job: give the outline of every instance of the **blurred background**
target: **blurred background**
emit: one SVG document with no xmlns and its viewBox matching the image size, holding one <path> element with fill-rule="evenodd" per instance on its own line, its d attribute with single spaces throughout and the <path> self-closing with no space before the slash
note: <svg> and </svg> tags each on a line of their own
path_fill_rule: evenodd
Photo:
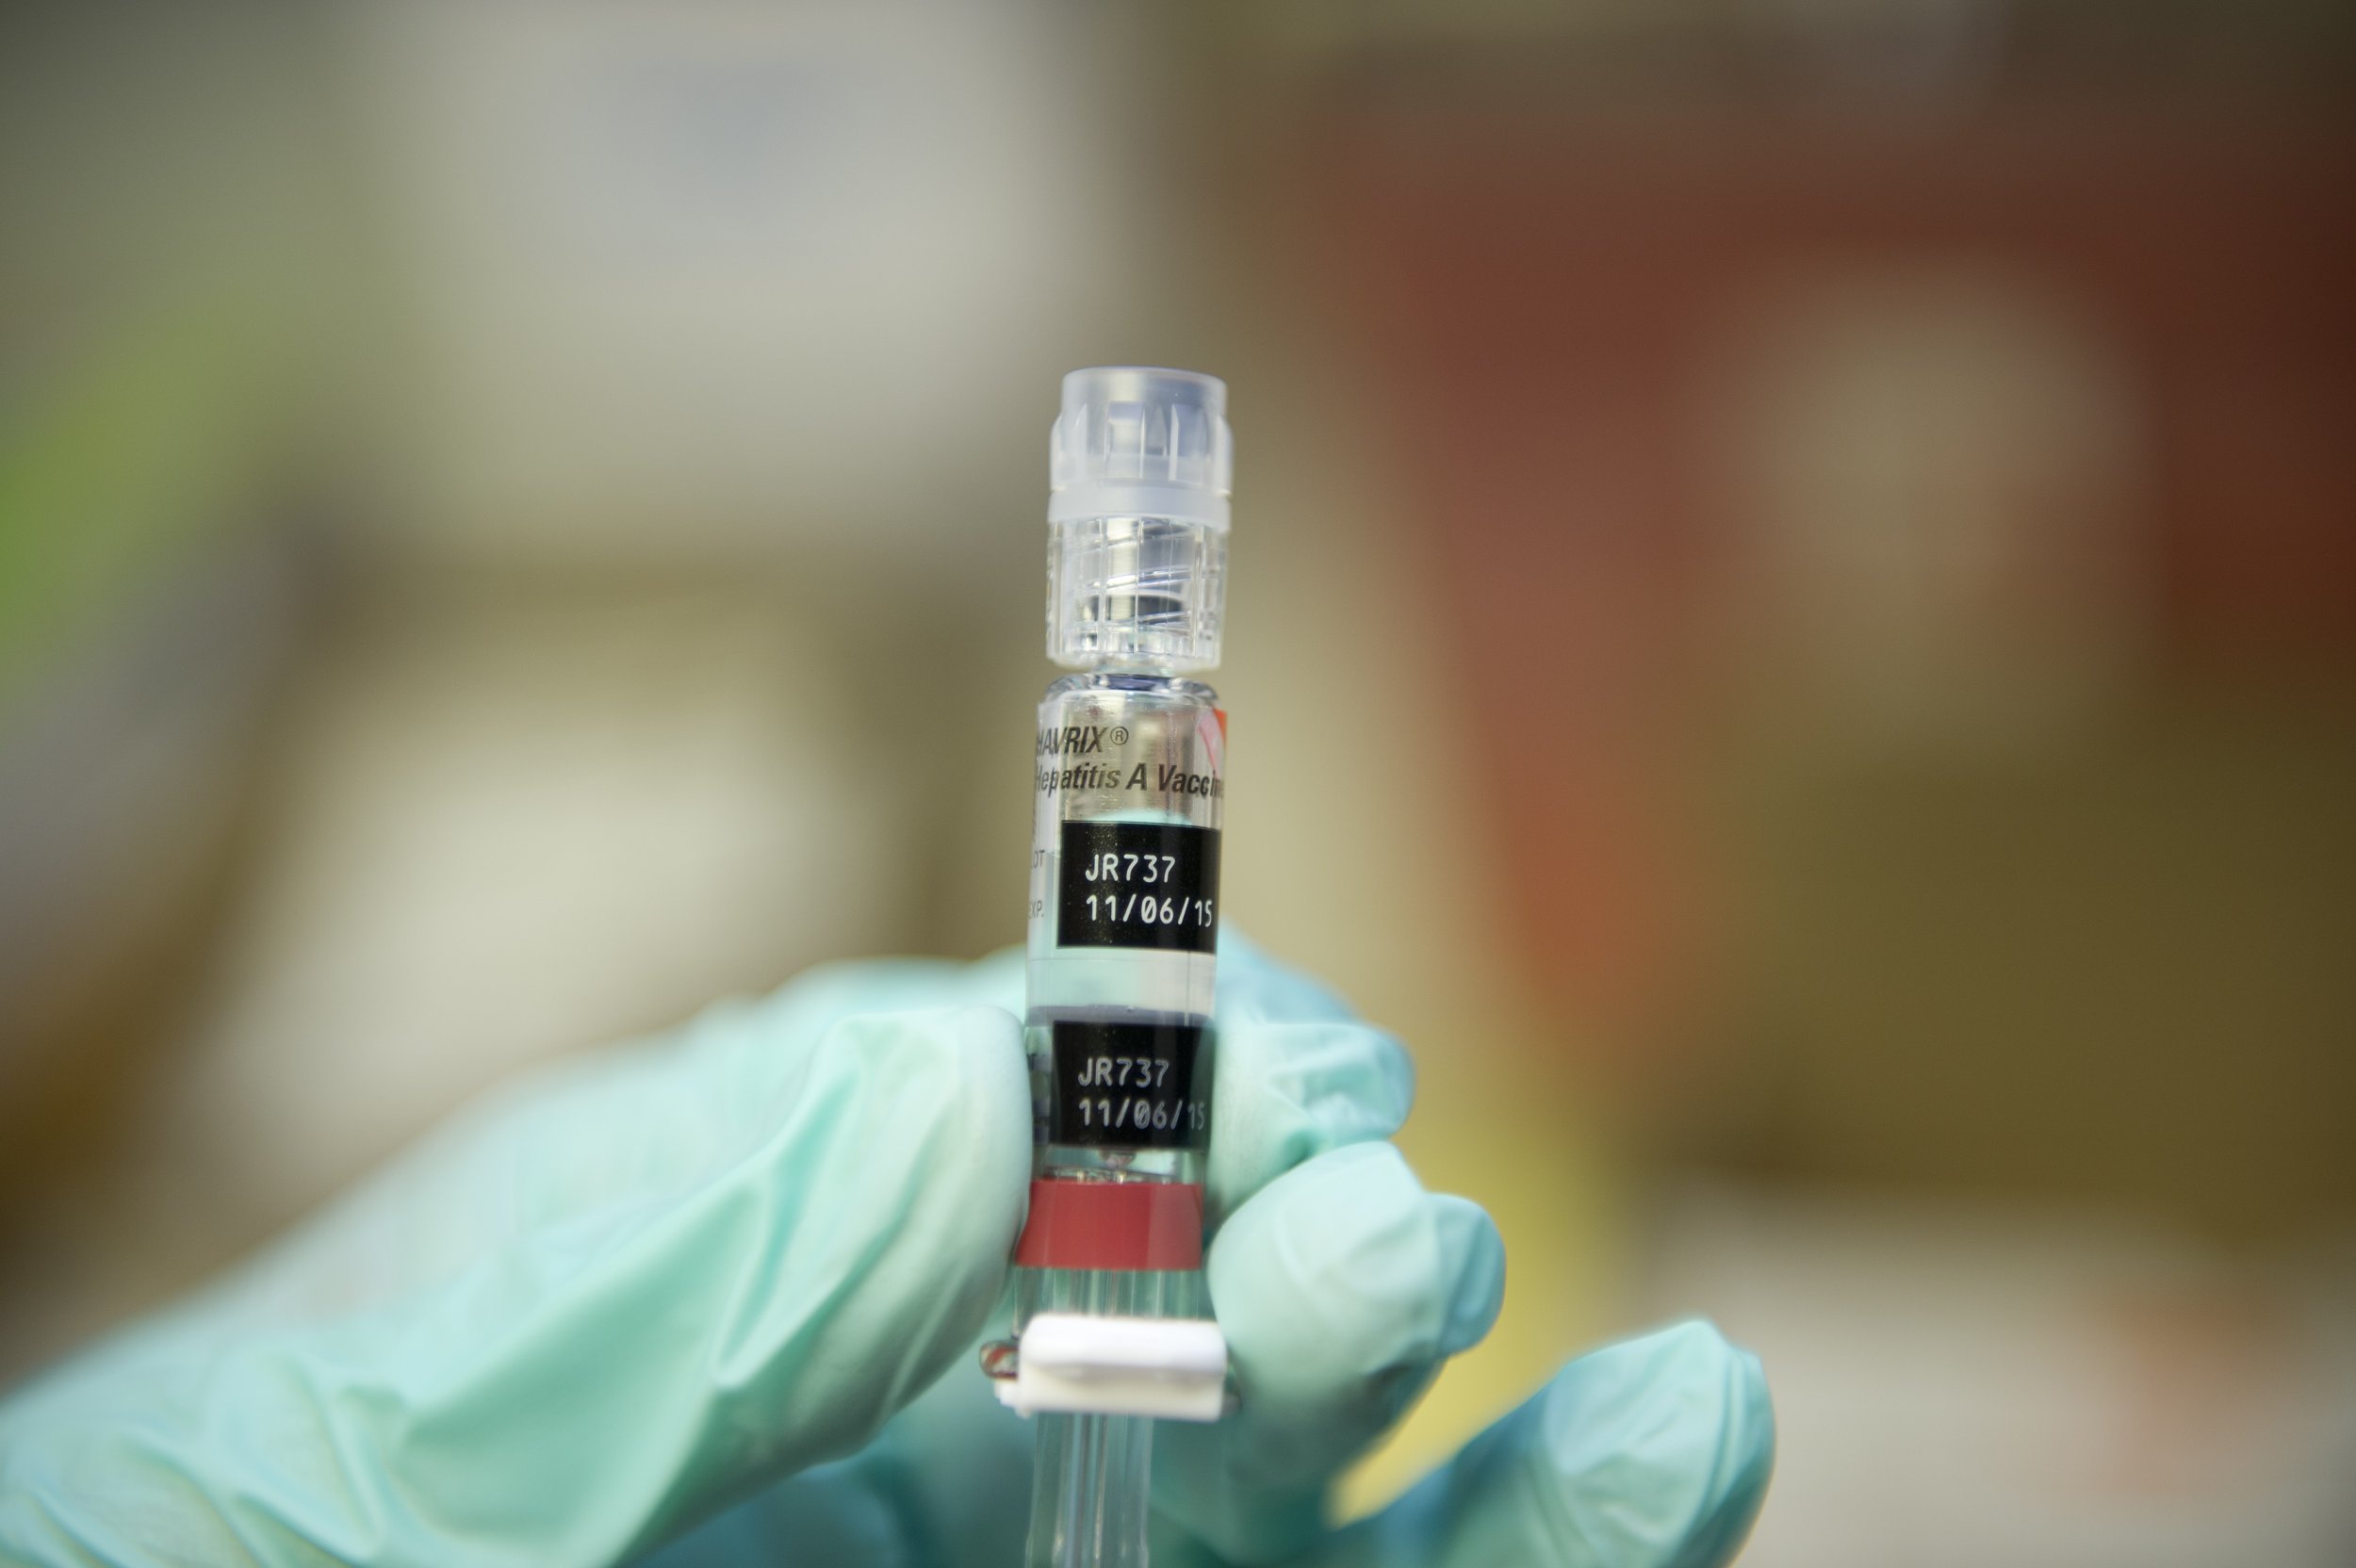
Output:
<svg viewBox="0 0 2356 1568">
<path fill-rule="evenodd" d="M 340 1187 L 485 1082 L 845 955 L 983 952 L 1019 939 L 1041 634 L 1045 435 L 1064 368 L 1142 360 L 1227 376 L 1240 455 L 1225 691 L 1235 743 L 1226 872 L 1235 921 L 1413 1042 L 1423 1087 L 1405 1142 L 1429 1179 L 1496 1212 L 1513 1260 L 1505 1318 L 1350 1482 L 1349 1507 L 1372 1507 L 1597 1337 L 1703 1311 L 1766 1357 L 1783 1446 L 1749 1564 L 2347 1564 L 2356 1551 L 2356 12 L 2310 0 L 1396 0 L 1381 6 L 376 0 L 366 4 L 13 6 L 0 19 L 0 1382 L 192 1282 Z"/>
</svg>

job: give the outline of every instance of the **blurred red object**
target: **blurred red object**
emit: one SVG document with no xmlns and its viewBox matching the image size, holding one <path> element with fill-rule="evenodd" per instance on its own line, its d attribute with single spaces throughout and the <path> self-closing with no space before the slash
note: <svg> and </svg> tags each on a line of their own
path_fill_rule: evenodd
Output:
<svg viewBox="0 0 2356 1568">
<path fill-rule="evenodd" d="M 2123 368 L 2147 468 L 2124 487 L 2119 547 L 2147 596 L 2152 671 L 2347 663 L 2356 652 L 2356 140 L 2343 128 L 2113 110 L 1996 112 L 1955 125 L 1882 127 L 1731 112 L 1654 120 L 1402 108 L 1373 102 L 1331 109 L 1308 141 L 1318 261 L 1385 377 L 1401 472 L 1459 629 L 1508 909 L 1529 961 L 1575 1014 L 1661 1033 L 1680 1012 L 1710 906 L 1687 801 L 1697 727 L 1750 653 L 1733 626 L 1745 530 L 1712 419 L 1713 381 L 1763 297 L 1800 278 L 1963 263 L 2026 278 L 2075 306 Z"/>
</svg>

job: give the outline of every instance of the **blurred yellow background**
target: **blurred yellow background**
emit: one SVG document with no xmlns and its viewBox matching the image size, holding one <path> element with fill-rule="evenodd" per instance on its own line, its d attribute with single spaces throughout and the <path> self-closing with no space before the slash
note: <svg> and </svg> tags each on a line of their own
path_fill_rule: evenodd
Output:
<svg viewBox="0 0 2356 1568">
<path fill-rule="evenodd" d="M 846 954 L 989 951 L 1019 938 L 1045 536 L 1043 439 L 1067 368 L 1165 362 L 1225 376 L 1239 450 L 1226 666 L 1235 760 L 1225 872 L 1235 922 L 1412 1043 L 1422 1086 L 1405 1142 L 1427 1180 L 1490 1207 L 1512 1257 L 1505 1317 L 1350 1482 L 1347 1507 L 1376 1504 L 1597 1337 L 1699 1311 L 1764 1354 L 1783 1431 L 1777 1483 L 1745 1563 L 2344 1564 L 2356 1548 L 2356 18 L 2328 5 L 1959 0 L 1201 6 L 372 3 L 14 7 L 0 23 L 0 1380 L 188 1284 L 319 1201 L 489 1080 Z"/>
</svg>

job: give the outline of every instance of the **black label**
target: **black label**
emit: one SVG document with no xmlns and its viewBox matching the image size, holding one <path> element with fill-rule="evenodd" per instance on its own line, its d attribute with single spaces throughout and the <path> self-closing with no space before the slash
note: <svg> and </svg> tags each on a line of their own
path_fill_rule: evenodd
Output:
<svg viewBox="0 0 2356 1568">
<path fill-rule="evenodd" d="M 1057 940 L 1059 946 L 1121 947 L 1211 952 L 1216 945 L 1219 841 L 1218 830 L 1187 825 L 1066 821 L 1061 825 Z"/>
<path fill-rule="evenodd" d="M 1049 1130 L 1053 1143 L 1097 1147 L 1205 1150 L 1209 1142 L 1209 1077 L 1203 1049 L 1205 1030 L 1199 1025 L 1057 1021 L 1052 1024 L 1054 1079 Z"/>
</svg>

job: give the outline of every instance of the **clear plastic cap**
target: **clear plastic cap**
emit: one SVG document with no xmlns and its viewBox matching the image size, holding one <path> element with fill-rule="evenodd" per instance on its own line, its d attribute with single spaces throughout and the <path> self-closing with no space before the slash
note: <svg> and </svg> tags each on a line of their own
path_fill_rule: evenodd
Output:
<svg viewBox="0 0 2356 1568">
<path fill-rule="evenodd" d="M 1051 522 L 1110 515 L 1153 516 L 1200 522 L 1222 530 L 1228 526 L 1233 439 L 1224 416 L 1226 387 L 1219 378 L 1189 371 L 1140 367 L 1106 367 L 1072 371 L 1063 380 L 1061 412 L 1051 433 Z"/>
<path fill-rule="evenodd" d="M 1125 664 L 1178 671 L 1207 669 L 1219 659 L 1232 471 L 1232 436 L 1224 416 L 1225 386 L 1218 378 L 1184 370 L 1113 366 L 1072 371 L 1063 382 L 1061 413 L 1051 433 L 1049 654 L 1058 663 L 1080 668 Z"/>
</svg>

